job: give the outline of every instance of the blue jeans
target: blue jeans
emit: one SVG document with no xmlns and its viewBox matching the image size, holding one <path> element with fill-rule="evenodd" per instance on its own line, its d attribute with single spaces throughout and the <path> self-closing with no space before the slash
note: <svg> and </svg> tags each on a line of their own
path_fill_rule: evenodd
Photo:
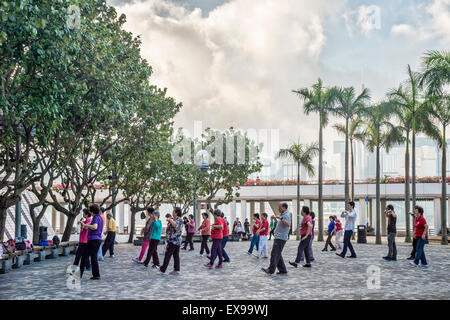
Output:
<svg viewBox="0 0 450 320">
<path fill-rule="evenodd" d="M 421 261 L 422 265 L 427 265 L 427 262 L 425 254 L 424 249 L 425 244 L 428 243 L 428 238 L 427 238 L 424 240 L 420 237 L 417 242 L 416 251 L 416 255 L 414 260 L 415 264 L 419 264 L 419 261 Z"/>
<path fill-rule="evenodd" d="M 224 236 L 222 240 L 222 251 L 223 259 L 227 261 L 231 260 L 230 259 L 224 248 L 225 248 L 226 245 L 229 239 L 229 237 L 228 236 Z"/>
<path fill-rule="evenodd" d="M 347 251 L 347 248 L 349 248 L 352 256 L 356 256 L 356 254 L 351 243 L 351 239 L 353 232 L 354 231 L 349 230 L 345 230 L 344 235 L 344 242 L 343 249 L 341 253 L 344 257 Z"/>
<path fill-rule="evenodd" d="M 97 254 L 97 259 L 100 261 L 104 260 L 103 256 L 102 247 L 103 246 L 100 246 L 98 251 Z"/>
<path fill-rule="evenodd" d="M 248 252 L 251 254 L 252 254 L 254 246 L 256 245 L 256 248 L 258 251 L 259 247 L 259 236 L 257 235 L 253 235 L 251 240 L 251 244 Z"/>
</svg>

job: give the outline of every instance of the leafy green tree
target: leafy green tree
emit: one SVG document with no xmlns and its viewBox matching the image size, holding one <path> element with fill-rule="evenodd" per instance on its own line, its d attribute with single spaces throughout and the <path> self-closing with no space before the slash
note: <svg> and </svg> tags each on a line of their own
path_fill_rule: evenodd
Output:
<svg viewBox="0 0 450 320">
<path fill-rule="evenodd" d="M 311 90 L 307 88 L 303 88 L 298 90 L 293 90 L 304 102 L 304 111 L 306 115 L 313 113 L 319 113 L 319 147 L 318 180 L 318 195 L 319 199 L 318 208 L 319 228 L 318 241 L 323 241 L 323 162 L 323 129 L 328 123 L 329 114 L 333 110 L 336 100 L 335 90 L 324 87 L 321 79 L 319 78 L 317 83 L 313 85 Z"/>
<path fill-rule="evenodd" d="M 363 121 L 359 116 L 349 121 L 348 127 L 347 129 L 345 125 L 337 124 L 333 126 L 338 132 L 344 135 L 347 133 L 350 147 L 350 173 L 351 179 L 350 186 L 351 184 L 350 193 L 350 200 L 354 202 L 354 193 L 355 195 L 354 188 L 354 156 L 353 141 L 360 141 L 364 144 L 365 138 L 364 132 L 362 131 L 362 127 Z"/>
<path fill-rule="evenodd" d="M 300 240 L 300 227 L 299 229 L 300 221 L 300 170 L 302 165 L 310 176 L 314 176 L 315 172 L 314 167 L 312 164 L 313 160 L 317 155 L 319 151 L 318 143 L 305 144 L 301 144 L 299 141 L 290 145 L 289 148 L 280 149 L 277 155 L 278 158 L 290 159 L 296 162 L 297 166 L 297 223 L 296 230 L 297 240 Z"/>
<path fill-rule="evenodd" d="M 345 191 L 345 201 L 346 205 L 350 201 L 349 182 L 349 143 L 350 139 L 349 134 L 349 125 L 352 119 L 362 112 L 360 110 L 364 108 L 366 103 L 370 100 L 370 94 L 367 88 L 363 89 L 359 95 L 356 95 L 354 87 L 347 87 L 345 88 L 335 88 L 336 98 L 338 102 L 336 106 L 333 110 L 334 113 L 345 119 L 345 128 L 344 132 L 345 136 L 345 181 L 344 185 Z M 353 147 L 350 141 L 350 147 Z M 351 160 L 353 163 L 353 154 Z M 353 192 L 352 194 L 352 201 L 353 199 Z"/>
<path fill-rule="evenodd" d="M 380 166 L 380 149 L 384 147 L 387 153 L 393 145 L 398 144 L 404 141 L 404 138 L 401 132 L 397 126 L 390 121 L 393 114 L 393 104 L 386 102 L 382 102 L 378 104 L 364 109 L 363 114 L 365 121 L 365 127 L 366 145 L 370 152 L 376 152 L 376 244 L 381 244 L 381 227 L 380 180 L 381 173 Z"/>
</svg>

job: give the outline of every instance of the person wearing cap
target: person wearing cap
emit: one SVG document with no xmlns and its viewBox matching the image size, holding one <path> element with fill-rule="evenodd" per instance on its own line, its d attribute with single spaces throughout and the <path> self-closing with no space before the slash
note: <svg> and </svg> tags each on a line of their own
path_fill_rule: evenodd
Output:
<svg viewBox="0 0 450 320">
<path fill-rule="evenodd" d="M 106 238 L 102 248 L 102 254 L 104 257 L 106 253 L 109 249 L 111 259 L 112 258 L 114 258 L 114 246 L 116 234 L 116 223 L 112 215 L 113 214 L 108 213 L 107 216 L 107 226 L 106 231 L 103 233 L 106 234 Z"/>
<path fill-rule="evenodd" d="M 160 220 L 159 221 L 160 214 L 158 211 L 154 211 L 150 214 L 151 218 L 149 218 L 153 221 L 151 225 L 151 231 L 149 248 L 147 254 L 147 256 L 144 262 L 146 268 L 150 262 L 151 258 L 153 258 L 153 268 L 159 267 L 160 265 L 158 256 L 157 247 L 161 239 L 162 228 L 162 224 Z"/>
<path fill-rule="evenodd" d="M 104 230 L 104 229 L 106 225 L 106 221 L 105 214 L 104 214 L 106 210 L 104 207 L 100 207 L 100 216 L 103 221 L 103 227 L 102 234 Z M 97 257 L 98 255 L 98 261 L 102 261 L 104 260 L 103 255 L 103 250 L 101 245 L 98 250 Z"/>
</svg>

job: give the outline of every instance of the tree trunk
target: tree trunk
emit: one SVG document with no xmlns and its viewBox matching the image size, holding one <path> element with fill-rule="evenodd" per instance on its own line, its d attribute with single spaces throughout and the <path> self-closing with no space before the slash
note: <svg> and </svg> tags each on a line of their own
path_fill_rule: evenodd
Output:
<svg viewBox="0 0 450 320">
<path fill-rule="evenodd" d="M 70 240 L 70 237 L 72 233 L 72 228 L 77 215 L 79 215 L 76 213 L 72 213 L 69 215 L 67 215 L 68 218 L 63 235 L 61 241 L 61 242 L 65 242 Z"/>
<path fill-rule="evenodd" d="M 413 131 L 412 134 L 412 206 L 414 207 L 416 204 L 416 167 L 415 144 L 415 131 Z"/>
<path fill-rule="evenodd" d="M 381 228 L 380 209 L 380 149 L 379 145 L 377 145 L 376 150 L 376 244 L 381 244 Z"/>
<path fill-rule="evenodd" d="M 296 211 L 297 217 L 296 236 L 296 240 L 300 240 L 300 227 L 299 229 L 300 223 L 299 224 L 300 220 L 300 163 L 298 163 L 298 167 L 297 184 L 297 213 Z"/>
<path fill-rule="evenodd" d="M 351 187 L 350 200 L 353 201 L 354 201 L 354 161 L 353 142 L 350 138 L 350 147 L 351 165 Z"/>
<path fill-rule="evenodd" d="M 318 195 L 319 199 L 318 204 L 318 212 L 319 224 L 318 233 L 319 231 L 318 237 L 318 241 L 323 241 L 323 122 L 323 117 L 321 113 L 320 117 L 319 136 L 319 152 L 318 185 Z"/>
<path fill-rule="evenodd" d="M 39 245 L 39 221 L 36 221 L 36 219 L 32 217 L 33 226 L 33 230 L 32 241 L 33 245 Z"/>
<path fill-rule="evenodd" d="M 130 208 L 131 212 L 131 224 L 129 232 L 129 236 L 128 243 L 133 243 L 133 241 L 135 230 L 135 218 L 137 211 L 138 210 L 134 209 Z"/>
<path fill-rule="evenodd" d="M 446 194 L 446 186 L 447 188 L 446 179 L 446 133 L 445 135 L 446 126 L 443 126 L 443 130 L 442 151 L 442 183 L 441 206 L 441 233 L 442 231 L 441 240 L 441 245 L 448 245 L 447 228 L 446 199 L 447 195 Z"/>
<path fill-rule="evenodd" d="M 0 207 L 0 242 L 2 242 L 4 241 L 4 237 L 6 225 L 7 212 L 7 208 L 3 207 Z"/>
<path fill-rule="evenodd" d="M 346 206 L 349 201 L 350 196 L 349 195 L 349 148 L 348 127 L 348 123 L 349 121 L 347 117 L 345 125 L 345 154 L 344 159 L 345 163 L 344 176 L 345 174 L 344 182 L 345 202 L 344 207 L 346 207 Z"/>
<path fill-rule="evenodd" d="M 408 133 L 407 138 L 405 156 L 405 219 L 406 233 L 405 242 L 409 243 L 413 240 L 411 240 L 410 225 L 410 215 L 407 213 L 411 211 L 410 208 L 410 176 L 409 172 L 410 168 L 409 153 L 409 135 Z"/>
</svg>

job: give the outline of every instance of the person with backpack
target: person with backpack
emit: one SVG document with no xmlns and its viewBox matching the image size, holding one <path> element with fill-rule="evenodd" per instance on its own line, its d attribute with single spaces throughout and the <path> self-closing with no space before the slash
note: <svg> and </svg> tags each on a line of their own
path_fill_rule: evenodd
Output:
<svg viewBox="0 0 450 320">
<path fill-rule="evenodd" d="M 77 249 L 75 259 L 73 263 L 74 266 L 79 266 L 80 261 L 87 248 L 88 238 L 88 229 L 81 228 L 80 232 L 78 248 Z M 81 221 L 88 225 L 92 221 L 91 214 L 87 208 L 83 208 L 83 219 L 76 224 L 81 225 Z M 88 258 L 88 263 L 86 267 L 88 271 L 91 271 L 91 267 L 89 259 Z"/>
<path fill-rule="evenodd" d="M 88 240 L 87 247 L 82 257 L 80 271 L 80 278 L 82 278 L 85 269 L 88 265 L 89 261 L 89 256 L 91 260 L 92 274 L 91 280 L 100 280 L 100 273 L 98 261 L 98 252 L 101 247 L 103 224 L 103 220 L 100 215 L 100 209 L 97 204 L 93 204 L 89 206 L 89 211 L 93 217 L 90 223 L 88 224 L 81 222 L 80 223 L 82 229 L 87 229 L 88 233 L 87 240 Z"/>
</svg>

